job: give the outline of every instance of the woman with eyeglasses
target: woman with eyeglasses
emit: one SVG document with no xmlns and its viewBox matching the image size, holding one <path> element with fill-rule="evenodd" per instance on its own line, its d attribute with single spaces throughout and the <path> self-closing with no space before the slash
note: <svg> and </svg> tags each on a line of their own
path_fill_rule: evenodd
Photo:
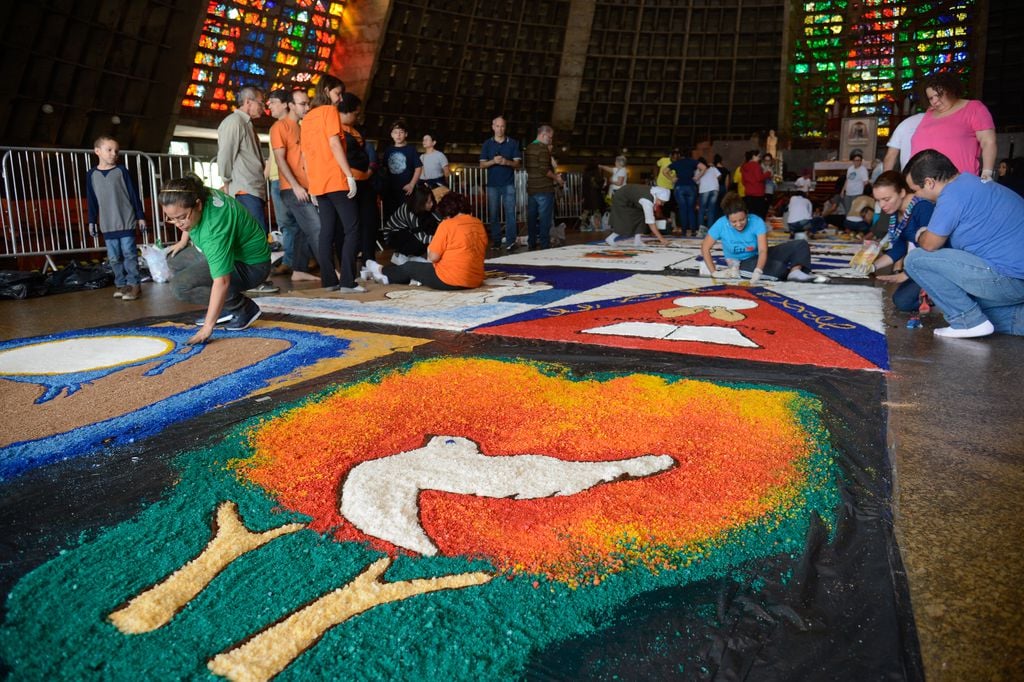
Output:
<svg viewBox="0 0 1024 682">
<path fill-rule="evenodd" d="M 211 336 L 217 323 L 229 330 L 244 330 L 260 316 L 260 307 L 243 293 L 265 281 L 270 274 L 270 251 L 264 231 L 252 216 L 237 200 L 221 191 L 206 187 L 196 175 L 188 175 L 165 183 L 158 194 L 158 201 L 163 211 L 165 221 L 181 230 L 181 238 L 168 252 L 168 263 L 174 274 L 171 281 L 173 293 L 180 300 L 207 306 L 206 316 L 196 322 L 201 328 L 186 342 L 190 345 L 205 343 Z"/>
</svg>

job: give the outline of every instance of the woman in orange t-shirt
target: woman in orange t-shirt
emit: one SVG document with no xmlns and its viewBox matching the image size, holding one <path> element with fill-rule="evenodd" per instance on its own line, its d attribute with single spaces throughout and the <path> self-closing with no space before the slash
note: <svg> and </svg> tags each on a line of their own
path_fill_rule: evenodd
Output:
<svg viewBox="0 0 1024 682">
<path fill-rule="evenodd" d="M 346 156 L 339 112 L 337 105 L 344 93 L 344 85 L 339 79 L 325 75 L 317 85 L 312 103 L 315 107 L 303 118 L 300 142 L 305 161 L 310 193 L 316 197 L 321 226 L 317 257 L 320 266 L 321 282 L 324 287 L 342 292 L 353 293 L 366 290 L 355 283 L 355 258 L 358 245 L 359 221 L 356 200 L 357 186 Z M 336 257 L 340 268 L 340 282 L 334 266 Z"/>
<path fill-rule="evenodd" d="M 366 266 L 375 281 L 382 284 L 409 284 L 413 279 L 432 289 L 447 290 L 478 288 L 484 281 L 484 262 L 488 245 L 488 236 L 482 222 L 471 214 L 472 207 L 466 196 L 450 191 L 438 202 L 437 211 L 445 219 L 440 223 L 427 251 L 428 262 L 409 261 L 401 265 L 391 265 L 382 268 L 376 261 L 367 261 Z"/>
</svg>

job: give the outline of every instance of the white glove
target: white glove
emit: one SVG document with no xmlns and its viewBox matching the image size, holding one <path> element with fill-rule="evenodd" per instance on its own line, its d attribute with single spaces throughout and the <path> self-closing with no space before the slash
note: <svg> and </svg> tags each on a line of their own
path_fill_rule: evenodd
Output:
<svg viewBox="0 0 1024 682">
<path fill-rule="evenodd" d="M 764 271 L 760 268 L 755 268 L 750 279 L 750 285 L 754 286 L 758 284 Z"/>
<path fill-rule="evenodd" d="M 357 187 L 356 182 L 353 176 L 346 176 L 347 184 L 348 182 L 349 190 L 347 196 L 350 199 L 354 199 L 357 194 Z"/>
</svg>

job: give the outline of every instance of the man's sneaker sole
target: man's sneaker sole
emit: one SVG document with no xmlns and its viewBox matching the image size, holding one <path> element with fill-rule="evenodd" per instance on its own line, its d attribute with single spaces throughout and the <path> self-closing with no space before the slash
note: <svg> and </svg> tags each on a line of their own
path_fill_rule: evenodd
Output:
<svg viewBox="0 0 1024 682">
<path fill-rule="evenodd" d="M 257 287 L 247 290 L 246 289 L 246 293 L 255 294 L 274 294 L 280 292 L 280 288 L 272 285 L 261 284 Z"/>
<path fill-rule="evenodd" d="M 262 310 L 258 309 L 255 313 L 243 323 L 239 320 L 233 324 L 230 323 L 225 326 L 225 329 L 231 331 L 240 331 L 245 329 L 252 325 L 261 315 Z"/>
<path fill-rule="evenodd" d="M 217 318 L 215 325 L 221 325 L 227 323 L 234 319 L 234 314 L 224 314 Z M 201 318 L 197 318 L 195 322 L 196 326 L 201 327 L 205 325 L 205 316 Z"/>
</svg>

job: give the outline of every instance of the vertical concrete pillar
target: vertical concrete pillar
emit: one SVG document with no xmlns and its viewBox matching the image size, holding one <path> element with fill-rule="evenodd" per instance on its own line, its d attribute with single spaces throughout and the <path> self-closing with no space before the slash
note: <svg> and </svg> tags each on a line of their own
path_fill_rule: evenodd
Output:
<svg viewBox="0 0 1024 682">
<path fill-rule="evenodd" d="M 564 39 L 556 93 L 552 113 L 552 125 L 556 131 L 570 133 L 574 126 L 576 112 L 578 105 L 583 73 L 585 67 L 590 35 L 595 9 L 595 3 L 589 0 L 572 0 L 570 4 L 569 15 Z M 569 139 L 567 134 L 563 139 Z"/>
<path fill-rule="evenodd" d="M 365 103 L 369 97 L 369 90 L 376 67 L 379 52 L 384 42 L 385 34 L 393 4 L 392 0 L 362 0 L 358 2 L 350 2 L 346 5 L 338 38 L 332 58 L 330 72 L 342 80 L 346 85 L 346 89 L 360 97 Z"/>
</svg>

